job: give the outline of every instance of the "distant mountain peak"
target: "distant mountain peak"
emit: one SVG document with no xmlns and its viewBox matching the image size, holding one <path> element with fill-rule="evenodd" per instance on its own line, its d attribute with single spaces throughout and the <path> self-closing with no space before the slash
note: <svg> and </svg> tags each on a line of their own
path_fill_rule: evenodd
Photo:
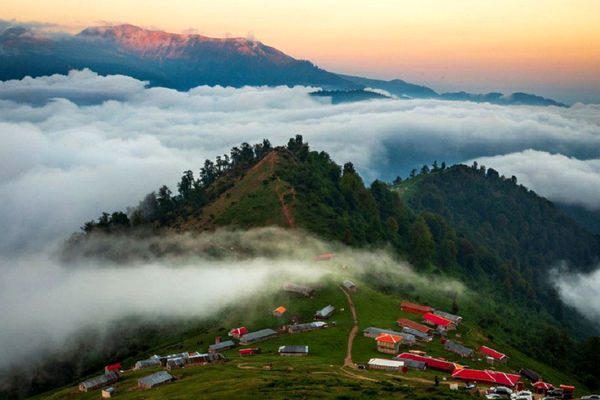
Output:
<svg viewBox="0 0 600 400">
<path fill-rule="evenodd" d="M 117 45 L 122 49 L 132 51 L 145 58 L 193 58 L 198 51 L 209 45 L 221 46 L 221 51 L 232 52 L 245 56 L 254 57 L 266 57 L 277 63 L 291 62 L 292 58 L 273 48 L 266 46 L 260 42 L 241 37 L 231 38 L 213 38 L 197 34 L 182 34 L 172 33 L 156 30 L 151 30 L 128 24 L 113 25 L 90 27 L 83 30 L 77 36 L 82 38 L 107 40 Z"/>
</svg>

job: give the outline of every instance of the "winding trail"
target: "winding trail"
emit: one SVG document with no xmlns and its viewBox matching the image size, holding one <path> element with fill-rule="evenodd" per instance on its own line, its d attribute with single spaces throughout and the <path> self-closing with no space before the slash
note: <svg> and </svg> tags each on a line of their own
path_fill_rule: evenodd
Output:
<svg viewBox="0 0 600 400">
<path fill-rule="evenodd" d="M 275 187 L 275 191 L 277 195 L 281 205 L 282 211 L 291 229 L 295 230 L 296 228 L 294 218 L 292 213 L 289 209 L 285 202 L 284 197 L 284 193 L 280 192 L 278 185 L 282 181 L 277 177 L 277 183 Z M 294 201 L 295 199 L 295 192 L 293 188 L 289 189 Z"/>
<path fill-rule="evenodd" d="M 348 337 L 347 350 L 346 356 L 344 360 L 344 364 L 343 367 L 349 367 L 353 369 L 357 369 L 357 366 L 353 363 L 352 358 L 352 353 L 353 341 L 358 331 L 358 320 L 356 311 L 355 306 L 349 292 L 340 286 L 340 288 L 347 298 L 353 317 L 353 321 L 354 325 Z"/>
</svg>

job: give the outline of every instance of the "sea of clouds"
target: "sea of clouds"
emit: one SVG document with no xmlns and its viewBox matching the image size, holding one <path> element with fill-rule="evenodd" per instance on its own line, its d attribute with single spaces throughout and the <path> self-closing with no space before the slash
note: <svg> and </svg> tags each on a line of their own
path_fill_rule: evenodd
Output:
<svg viewBox="0 0 600 400">
<path fill-rule="evenodd" d="M 549 199 L 596 209 L 600 208 L 600 190 L 594 190 L 600 181 L 600 105 L 577 104 L 570 108 L 510 106 L 431 100 L 382 100 L 336 105 L 328 104 L 327 99 L 309 97 L 310 87 L 246 87 L 240 89 L 202 86 L 185 92 L 162 88 L 148 88 L 146 83 L 126 76 L 100 76 L 88 69 L 63 75 L 0 82 L 0 195 L 3 200 L 0 223 L 5 228 L 0 243 L 0 251 L 15 251 L 44 245 L 50 240 L 63 238 L 87 220 L 97 217 L 101 211 L 112 211 L 136 204 L 147 193 L 166 183 L 174 190 L 183 170 L 191 169 L 197 173 L 204 160 L 228 152 L 231 147 L 245 141 L 253 144 L 267 137 L 274 145 L 285 144 L 290 137 L 301 133 L 312 148 L 329 152 L 338 163 L 352 161 L 368 182 L 376 178 L 391 180 L 397 175 L 405 177 L 411 169 L 436 160 L 448 163 L 477 161 L 508 176 L 516 175 L 522 183 Z"/>
<path fill-rule="evenodd" d="M 205 159 L 221 155 L 242 142 L 256 143 L 267 137 L 274 145 L 286 144 L 288 138 L 301 133 L 313 149 L 328 151 L 340 165 L 351 160 L 368 183 L 378 177 L 389 181 L 434 160 L 450 163 L 477 161 L 507 176 L 516 175 L 521 183 L 550 199 L 598 210 L 600 200 L 600 105 L 577 104 L 569 108 L 512 106 L 430 100 L 380 100 L 336 105 L 308 95 L 315 88 L 299 87 L 245 87 L 240 89 L 201 86 L 186 92 L 148 87 L 146 83 L 126 76 L 101 76 L 87 69 L 63 75 L 0 82 L 0 225 L 3 229 L 0 238 L 0 318 L 14 323 L 4 326 L 3 338 L 27 337 L 28 324 L 39 325 L 21 312 L 10 311 L 17 298 L 47 325 L 71 303 L 74 327 L 92 313 L 99 315 L 126 301 L 127 296 L 106 300 L 102 295 L 86 297 L 103 278 L 107 286 L 136 281 L 130 291 L 141 291 L 164 278 L 165 266 L 156 263 L 117 271 L 111 274 L 89 271 L 72 273 L 52 259 L 48 251 L 103 211 L 122 210 L 139 202 L 146 194 L 167 183 L 174 191 L 184 169 L 198 171 Z M 586 282 L 585 277 L 570 277 L 562 285 L 565 300 L 574 304 L 595 304 L 600 311 L 598 295 L 574 300 L 567 293 L 586 293 L 568 286 Z M 175 276 L 186 283 L 205 278 L 220 266 L 206 262 L 204 276 L 185 262 Z M 235 271 L 254 289 L 268 276 L 268 269 L 257 268 L 252 279 L 242 270 Z M 19 293 L 34 293 L 26 299 L 19 297 Z M 8 341 L 3 350 L 16 347 Z"/>
</svg>

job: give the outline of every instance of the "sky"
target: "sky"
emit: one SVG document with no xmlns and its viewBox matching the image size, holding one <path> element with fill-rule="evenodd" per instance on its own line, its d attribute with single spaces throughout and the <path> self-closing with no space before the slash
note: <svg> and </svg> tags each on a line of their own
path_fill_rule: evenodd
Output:
<svg viewBox="0 0 600 400">
<path fill-rule="evenodd" d="M 397 78 L 430 86 L 439 91 L 464 90 L 480 92 L 495 91 L 528 91 L 571 103 L 579 101 L 600 103 L 600 2 L 593 0 L 501 1 L 462 0 L 456 3 L 438 0 L 406 1 L 390 0 L 356 1 L 310 0 L 293 2 L 271 0 L 243 1 L 149 0 L 143 2 L 128 0 L 94 2 L 71 0 L 42 1 L 24 0 L 3 0 L 0 5 L 2 19 L 55 24 L 62 29 L 74 32 L 91 25 L 125 23 L 177 33 L 190 32 L 216 37 L 237 36 L 254 38 L 301 59 L 307 59 L 328 70 L 388 79 Z"/>
</svg>

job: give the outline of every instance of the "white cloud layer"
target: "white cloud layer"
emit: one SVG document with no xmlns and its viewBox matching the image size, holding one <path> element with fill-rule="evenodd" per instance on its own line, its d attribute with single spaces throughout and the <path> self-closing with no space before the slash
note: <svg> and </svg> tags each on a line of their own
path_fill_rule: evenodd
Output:
<svg viewBox="0 0 600 400">
<path fill-rule="evenodd" d="M 521 184 L 550 199 L 564 203 L 580 205 L 592 210 L 600 210 L 600 159 L 582 160 L 560 154 L 551 154 L 546 152 L 531 150 L 521 152 L 475 159 L 478 163 L 494 169 L 507 177 L 514 176 L 518 177 Z"/>
<path fill-rule="evenodd" d="M 600 106 L 579 104 L 569 108 L 510 106 L 428 100 L 380 100 L 332 106 L 325 99 L 306 96 L 313 89 L 304 87 L 247 88 L 198 87 L 185 93 L 163 88 L 146 88 L 145 83 L 125 76 L 100 76 L 88 70 L 61 75 L 0 83 L 0 195 L 3 201 L 0 217 L 3 234 L 0 240 L 0 253 L 43 246 L 50 240 L 61 240 L 87 220 L 98 217 L 101 211 L 112 211 L 136 204 L 147 193 L 166 183 L 173 189 L 184 170 L 198 171 L 205 158 L 213 158 L 243 141 L 254 143 L 266 138 L 276 145 L 286 143 L 289 137 L 301 133 L 314 149 L 327 150 L 338 163 L 352 161 L 369 182 L 378 177 L 389 180 L 435 160 L 451 163 L 476 158 L 523 152 L 528 149 L 555 154 L 540 160 L 552 167 L 561 154 L 573 158 L 557 167 L 581 169 L 582 164 L 588 166 L 587 172 L 578 174 L 564 171 L 559 176 L 585 177 L 572 183 L 568 191 L 536 178 L 534 165 L 517 171 L 518 180 L 531 183 L 541 195 L 575 201 L 585 192 L 590 193 L 585 203 L 591 207 L 598 201 L 589 188 L 589 182 L 598 178 L 597 164 L 593 160 L 600 159 Z"/>
<path fill-rule="evenodd" d="M 558 289 L 560 295 L 564 302 L 578 309 L 586 317 L 600 325 L 600 264 L 595 271 L 587 274 L 576 274 L 563 271 L 560 268 L 554 271 L 553 276 L 554 283 Z"/>
</svg>

